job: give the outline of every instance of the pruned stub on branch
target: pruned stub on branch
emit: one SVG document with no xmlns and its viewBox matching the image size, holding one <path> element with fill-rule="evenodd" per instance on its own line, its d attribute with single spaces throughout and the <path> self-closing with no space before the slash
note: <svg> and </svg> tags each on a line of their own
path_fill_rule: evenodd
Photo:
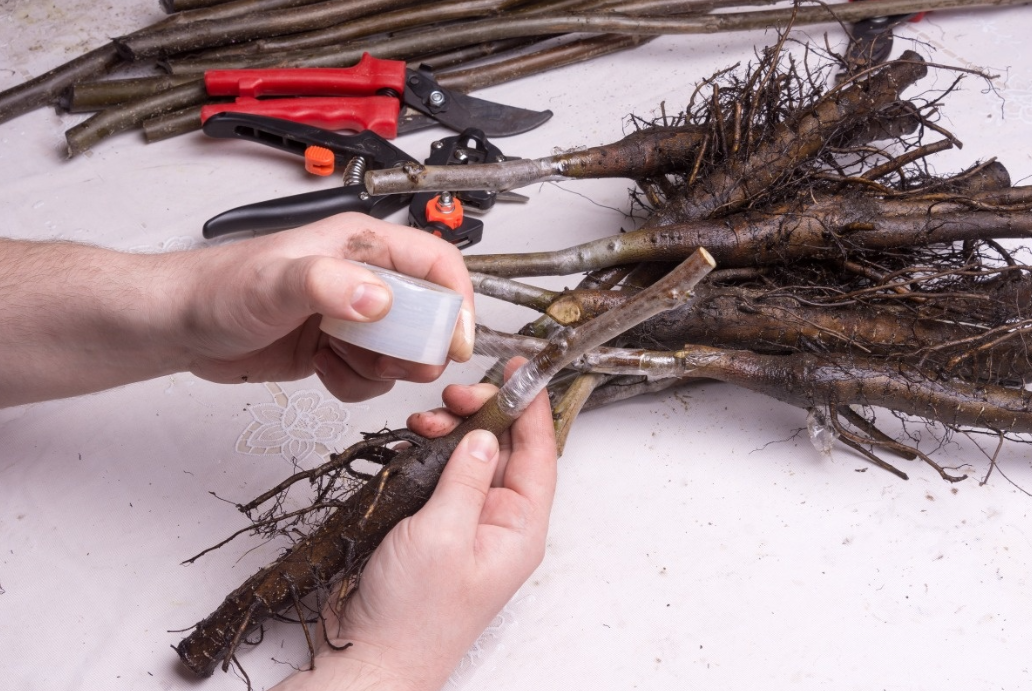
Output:
<svg viewBox="0 0 1032 691">
<path fill-rule="evenodd" d="M 962 480 L 906 436 L 896 439 L 874 413 L 889 410 L 905 426 L 915 420 L 949 433 L 987 434 L 991 469 L 1003 442 L 1028 443 L 1032 432 L 1032 364 L 1027 353 L 1032 330 L 1032 275 L 1022 243 L 1032 232 L 1032 188 L 1014 187 L 1004 166 L 992 159 L 946 177 L 933 172 L 932 156 L 961 142 L 937 123 L 938 112 L 954 86 L 932 93 L 919 84 L 932 68 L 917 52 L 832 80 L 842 61 L 803 46 L 799 58 L 784 51 L 784 38 L 746 68 L 732 68 L 702 81 L 687 97 L 687 109 L 656 122 L 637 121 L 638 130 L 619 142 L 522 164 L 519 174 L 576 177 L 628 176 L 639 185 L 634 201 L 648 215 L 640 228 L 553 252 L 466 257 L 476 291 L 540 313 L 518 335 L 478 327 L 477 352 L 497 356 L 524 355 L 563 368 L 547 372 L 561 451 L 578 413 L 624 399 L 703 379 L 725 381 L 802 408 L 817 448 L 847 447 L 885 470 L 906 478 L 895 457 L 922 460 L 948 481 Z M 239 647 L 270 617 L 289 610 L 306 619 L 301 600 L 341 580 L 357 578 L 366 557 L 396 522 L 420 508 L 460 435 L 475 425 L 500 432 L 514 417 L 497 399 L 446 439 L 425 440 L 403 431 L 369 436 L 322 467 L 298 473 L 240 509 L 259 513 L 253 529 L 261 534 L 290 534 L 296 541 L 283 557 L 250 578 L 176 647 L 185 664 L 202 676 L 231 663 Z M 644 316 L 639 304 L 694 261 L 694 293 L 674 308 Z M 310 509 L 285 512 L 283 493 L 302 479 L 316 487 Z M 584 274 L 576 288 L 553 293 L 514 278 Z M 481 183 L 503 185 L 517 169 L 499 164 L 497 180 L 478 170 Z M 358 458 L 382 467 L 364 483 L 351 466 Z M 567 352 L 567 343 L 588 343 L 582 352 Z M 400 440 L 412 445 L 401 451 L 388 448 Z M 440 172 L 427 168 L 424 183 Z"/>
</svg>

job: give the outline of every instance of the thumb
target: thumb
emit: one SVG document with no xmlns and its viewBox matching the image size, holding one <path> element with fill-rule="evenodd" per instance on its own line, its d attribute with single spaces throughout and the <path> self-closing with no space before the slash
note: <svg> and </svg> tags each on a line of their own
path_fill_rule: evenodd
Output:
<svg viewBox="0 0 1032 691">
<path fill-rule="evenodd" d="M 282 305 L 290 305 L 307 315 L 315 313 L 338 319 L 361 322 L 375 321 L 382 318 L 390 309 L 392 302 L 392 294 L 389 287 L 371 271 L 354 262 L 325 256 L 313 256 L 292 260 L 282 275 L 280 300 Z"/>
<path fill-rule="evenodd" d="M 441 528 L 461 534 L 467 534 L 470 539 L 474 536 L 491 484 L 499 458 L 499 443 L 494 434 L 485 430 L 473 430 L 465 436 L 456 448 L 445 467 L 440 480 L 424 510 L 431 515 Z"/>
</svg>

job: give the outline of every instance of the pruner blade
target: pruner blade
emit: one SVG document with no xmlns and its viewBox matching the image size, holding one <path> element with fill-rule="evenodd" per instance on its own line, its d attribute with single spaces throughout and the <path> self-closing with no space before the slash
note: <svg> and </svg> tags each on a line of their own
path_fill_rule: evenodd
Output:
<svg viewBox="0 0 1032 691">
<path fill-rule="evenodd" d="M 405 133 L 440 124 L 459 133 L 470 128 L 481 130 L 487 137 L 502 137 L 515 135 L 535 129 L 553 116 L 550 110 L 536 111 L 497 103 L 473 97 L 444 88 L 437 83 L 428 69 L 422 66 L 419 70 L 408 70 L 403 101 L 407 109 L 399 116 L 398 132 Z"/>
</svg>

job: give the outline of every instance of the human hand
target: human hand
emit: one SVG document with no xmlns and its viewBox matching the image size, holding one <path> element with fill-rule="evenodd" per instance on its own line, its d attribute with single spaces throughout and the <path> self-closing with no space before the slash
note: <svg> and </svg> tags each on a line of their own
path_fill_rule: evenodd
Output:
<svg viewBox="0 0 1032 691">
<path fill-rule="evenodd" d="M 420 511 L 399 523 L 373 553 L 355 590 L 341 608 L 328 605 L 325 612 L 327 638 L 315 659 L 315 670 L 297 673 L 276 687 L 276 691 L 374 688 L 395 691 L 427 691 L 440 689 L 470 646 L 543 559 L 556 475 L 556 455 L 550 408 L 544 392 L 499 440 L 483 429 L 469 433 L 454 451 L 431 498 Z M 474 413 L 496 390 L 492 385 L 480 384 L 471 386 L 448 386 L 443 393 L 445 408 L 412 416 L 408 425 L 419 434 L 438 437 L 454 429 L 460 418 Z"/>
<path fill-rule="evenodd" d="M 406 362 L 344 343 L 319 331 L 320 315 L 361 322 L 382 318 L 390 308 L 390 292 L 375 274 L 342 259 L 365 262 L 448 287 L 463 295 L 463 306 L 448 356 L 460 362 L 471 357 L 474 325 L 472 289 L 460 252 L 453 246 L 424 232 L 380 221 L 361 214 L 341 214 L 309 226 L 197 252 L 185 253 L 178 260 L 189 264 L 185 309 L 190 327 L 183 347 L 189 358 L 187 368 L 200 377 L 219 382 L 301 379 L 316 370 L 327 389 L 342 401 L 358 401 L 387 392 L 398 379 L 427 383 L 439 377 L 445 367 Z"/>
</svg>

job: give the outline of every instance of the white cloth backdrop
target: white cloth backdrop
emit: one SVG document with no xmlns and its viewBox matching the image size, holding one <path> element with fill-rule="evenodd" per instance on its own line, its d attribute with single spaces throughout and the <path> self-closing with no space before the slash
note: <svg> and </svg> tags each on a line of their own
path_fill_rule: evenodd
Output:
<svg viewBox="0 0 1032 691">
<path fill-rule="evenodd" d="M 1032 689 L 1031 476 L 1027 448 L 1006 448 L 999 471 L 982 487 L 988 460 L 962 438 L 942 449 L 946 465 L 962 466 L 973 478 L 950 486 L 927 467 L 908 462 L 909 483 L 877 470 L 846 450 L 824 459 L 806 439 L 804 412 L 724 385 L 704 384 L 582 415 L 560 463 L 560 482 L 545 563 L 495 622 L 450 681 L 454 688 L 531 689 Z M 200 685 L 180 670 L 172 645 L 229 592 L 281 548 L 245 538 L 188 567 L 179 562 L 244 525 L 230 501 L 247 500 L 292 472 L 291 460 L 309 466 L 358 438 L 359 432 L 401 425 L 408 413 L 437 405 L 441 385 L 400 385 L 389 396 L 362 404 L 337 403 L 316 380 L 223 387 L 180 374 L 92 396 L 0 410 L 0 664 L 7 689 L 242 689 L 238 677 L 220 674 Z M 263 147 L 186 137 L 146 147 L 135 135 L 118 136 L 71 162 L 62 159 L 63 131 L 82 118 L 40 110 L 0 126 L 0 234 L 29 238 L 61 238 L 144 252 L 199 246 L 203 220 L 233 206 L 336 184 L 336 180 L 315 180 Z M 556 112 L 551 122 L 533 132 L 498 142 L 508 154 L 527 157 L 615 140 L 629 129 L 628 113 L 655 118 L 661 103 L 676 112 L 696 81 L 772 42 L 771 32 L 661 39 L 643 48 L 481 92 L 482 97 Z M 944 122 L 967 146 L 942 158 L 945 171 L 998 155 L 1019 182 L 1032 172 L 1031 10 L 938 13 L 899 31 L 943 63 L 986 67 L 996 75 L 991 88 L 972 77 L 944 105 Z M 99 3 L 76 0 L 1 0 L 0 5 L 0 88 L 7 88 L 103 41 L 161 18 L 157 0 Z M 533 186 L 529 206 L 499 206 L 486 216 L 485 240 L 469 252 L 521 251 L 560 247 L 628 228 L 626 180 Z M 261 646 L 240 655 L 257 688 L 267 688 L 305 661 L 304 641 L 296 627 L 275 624 Z M 496 328 L 516 328 L 529 318 L 521 310 L 479 299 L 479 319 Z M 419 157 L 439 132 L 423 132 L 396 142 Z M 484 361 L 450 369 L 443 381 L 474 381 Z M 821 42 L 824 30 L 840 45 L 842 30 L 828 26 L 801 32 Z M 954 77 L 942 73 L 926 83 L 940 88 Z"/>
</svg>

